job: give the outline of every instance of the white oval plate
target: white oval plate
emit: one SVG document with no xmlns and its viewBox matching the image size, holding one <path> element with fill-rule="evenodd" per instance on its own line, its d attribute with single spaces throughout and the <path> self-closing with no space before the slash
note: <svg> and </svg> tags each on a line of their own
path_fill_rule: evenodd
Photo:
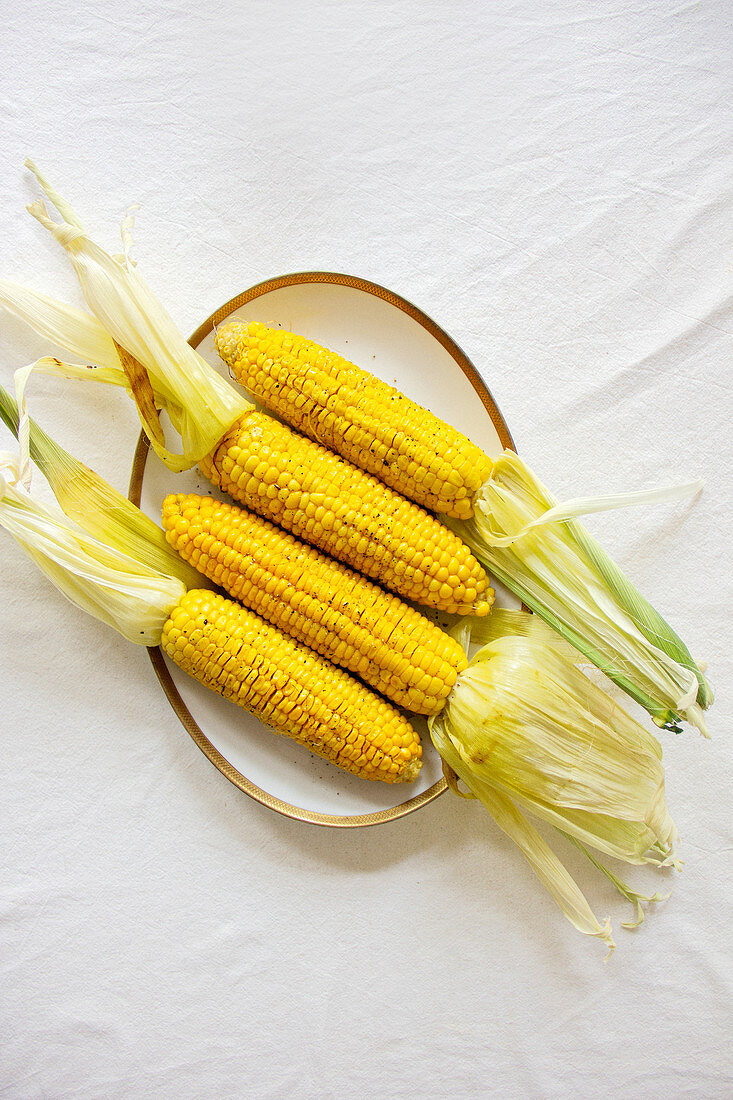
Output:
<svg viewBox="0 0 733 1100">
<path fill-rule="evenodd" d="M 513 445 L 503 418 L 474 367 L 453 340 L 419 309 L 387 289 L 355 277 L 327 272 L 304 272 L 277 278 L 255 286 L 222 306 L 198 328 L 189 341 L 218 372 L 228 375 L 214 347 L 214 327 L 228 317 L 258 321 L 297 332 L 337 352 L 394 385 L 422 405 L 457 427 L 492 456 Z M 290 817 L 317 824 L 345 827 L 370 825 L 395 819 L 420 807 L 446 790 L 439 758 L 431 744 L 425 720 L 411 718 L 423 741 L 424 762 L 419 779 L 409 786 L 365 781 L 339 770 L 283 736 L 275 736 L 261 722 L 186 676 L 156 649 L 149 652 L 162 685 L 179 718 L 204 753 L 229 780 L 259 802 Z M 162 498 L 171 491 L 217 494 L 196 469 L 174 476 L 147 447 L 147 439 L 141 434 L 132 473 L 129 496 L 159 523 Z"/>
</svg>

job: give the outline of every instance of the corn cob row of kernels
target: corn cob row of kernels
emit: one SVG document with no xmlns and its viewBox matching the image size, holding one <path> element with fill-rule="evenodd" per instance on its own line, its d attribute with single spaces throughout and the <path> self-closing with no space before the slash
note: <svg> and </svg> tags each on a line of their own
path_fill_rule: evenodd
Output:
<svg viewBox="0 0 733 1100">
<path fill-rule="evenodd" d="M 218 327 L 215 346 L 237 380 L 260 402 L 292 426 L 372 474 L 408 498 L 430 510 L 466 520 L 473 514 L 473 496 L 490 475 L 493 461 L 459 431 L 407 398 L 398 390 L 331 351 L 295 334 L 258 323 L 231 321 Z"/>
<path fill-rule="evenodd" d="M 396 783 L 414 781 L 421 767 L 421 747 L 418 735 L 396 709 L 344 672 L 231 600 L 208 590 L 191 590 L 177 603 L 164 626 L 161 644 L 165 653 L 183 670 L 208 687 L 257 716 L 274 731 L 286 735 L 344 770 L 367 779 Z"/>
<path fill-rule="evenodd" d="M 430 715 L 439 713 L 467 661 L 461 645 L 420 613 L 358 574 L 262 519 L 230 504 L 195 494 L 170 494 L 162 504 L 162 523 L 169 544 L 199 571 L 253 611 L 337 665 L 354 672 L 380 693 L 413 712 Z"/>
<path fill-rule="evenodd" d="M 488 615 L 494 596 L 485 572 L 465 544 L 434 517 L 332 452 L 254 409 L 234 424 L 216 449 L 199 463 L 202 473 L 241 504 L 409 600 L 454 614 Z"/>
</svg>

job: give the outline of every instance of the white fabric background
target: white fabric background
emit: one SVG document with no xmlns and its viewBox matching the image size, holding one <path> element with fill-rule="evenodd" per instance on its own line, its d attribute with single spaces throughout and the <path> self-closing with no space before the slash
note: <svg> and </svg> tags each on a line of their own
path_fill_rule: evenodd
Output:
<svg viewBox="0 0 733 1100">
<path fill-rule="evenodd" d="M 620 947 L 605 966 L 602 945 L 574 932 L 479 806 L 447 796 L 396 824 L 346 832 L 300 825 L 254 804 L 228 784 L 189 740 L 157 686 L 147 656 L 58 598 L 7 538 L 2 545 L 0 1096 L 11 1098 L 371 1097 L 722 1097 L 731 1095 L 731 666 L 729 633 L 731 516 L 731 11 L 724 1 L 448 2 L 84 3 L 4 2 L 0 45 L 0 273 L 79 302 L 64 255 L 23 210 L 37 189 L 20 165 L 31 154 L 110 248 L 128 203 L 140 201 L 135 252 L 143 271 L 186 332 L 243 287 L 287 271 L 322 267 L 372 278 L 413 300 L 452 334 L 483 373 L 524 456 L 559 495 L 647 487 L 702 475 L 707 488 L 694 502 L 591 519 L 590 527 L 708 666 L 719 699 L 709 718 L 713 740 L 663 734 L 670 806 L 680 828 L 685 866 L 672 895 L 635 934 L 620 929 L 628 907 L 569 856 L 600 914 L 612 915 Z M 31 389 L 32 410 L 58 439 L 123 488 L 139 428 L 128 401 L 81 390 L 75 408 L 42 380 Z M 18 326 L 0 322 L 2 379 L 44 349 Z"/>
</svg>

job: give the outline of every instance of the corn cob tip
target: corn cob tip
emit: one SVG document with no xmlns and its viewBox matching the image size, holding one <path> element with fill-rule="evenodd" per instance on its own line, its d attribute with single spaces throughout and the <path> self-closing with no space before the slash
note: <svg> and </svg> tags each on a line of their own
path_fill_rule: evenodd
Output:
<svg viewBox="0 0 733 1100">
<path fill-rule="evenodd" d="M 477 600 L 472 605 L 462 605 L 458 607 L 457 615 L 464 616 L 485 617 L 491 613 L 494 603 L 494 590 L 490 588 L 484 593 L 482 598 Z"/>
<path fill-rule="evenodd" d="M 418 777 L 422 767 L 422 757 L 413 758 L 403 770 L 399 778 L 396 782 L 403 783 L 410 783 L 415 782 Z"/>
<path fill-rule="evenodd" d="M 230 321 L 226 321 L 215 328 L 215 345 L 218 353 L 224 362 L 229 362 L 233 355 L 236 344 L 241 333 L 245 326 L 240 322 Z"/>
</svg>

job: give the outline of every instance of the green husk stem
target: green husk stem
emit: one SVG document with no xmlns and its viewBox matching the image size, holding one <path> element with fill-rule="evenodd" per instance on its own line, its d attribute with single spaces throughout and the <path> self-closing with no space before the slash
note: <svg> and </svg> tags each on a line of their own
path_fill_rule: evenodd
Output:
<svg viewBox="0 0 733 1100">
<path fill-rule="evenodd" d="M 506 634 L 527 638 L 556 650 L 573 664 L 580 664 L 583 660 L 582 654 L 539 616 L 528 614 L 522 610 L 494 606 L 490 615 L 479 617 L 468 617 L 460 619 L 450 632 L 468 655 L 470 646 L 483 646 Z"/>
<path fill-rule="evenodd" d="M 89 534 L 164 575 L 178 578 L 186 588 L 207 587 L 205 579 L 178 555 L 167 542 L 163 530 L 129 500 L 98 475 L 62 448 L 28 415 L 24 397 L 25 385 L 34 365 L 15 372 L 21 412 L 18 416 L 18 404 L 4 388 L 0 385 L 0 418 L 13 433 L 18 435 L 20 444 L 19 479 L 27 488 L 30 484 L 28 457 L 32 458 L 48 482 L 63 512 Z"/>
<path fill-rule="evenodd" d="M 702 710 L 712 702 L 712 691 L 683 642 L 621 572 L 574 516 L 593 510 L 673 497 L 699 489 L 699 483 L 672 489 L 559 505 L 517 455 L 508 450 L 496 460 L 491 476 L 476 498 L 474 517 L 468 521 L 450 521 L 450 526 L 468 543 L 490 573 L 649 712 L 658 724 L 678 731 L 681 718 L 691 722 L 707 736 Z"/>
<path fill-rule="evenodd" d="M 158 456 L 176 472 L 193 466 L 217 445 L 233 424 L 253 406 L 190 347 L 156 297 L 136 271 L 130 257 L 130 215 L 123 224 L 123 256 L 113 257 L 90 239 L 70 205 L 57 194 L 31 160 L 26 163 L 63 220 L 59 223 L 52 220 L 42 200 L 32 204 L 27 209 L 67 251 L 92 314 L 103 332 L 83 318 L 82 312 L 55 302 L 40 326 L 30 318 L 34 300 L 42 307 L 38 294 L 5 282 L 0 289 L 0 302 L 50 337 L 52 329 L 56 343 L 77 355 L 80 349 L 97 347 L 97 354 L 89 358 L 107 367 L 119 366 L 119 358 L 112 360 L 109 345 L 113 340 L 145 369 L 160 406 L 168 409 L 174 428 L 182 438 L 183 454 L 174 454 L 164 444 L 146 416 L 141 414 L 142 424 Z"/>
<path fill-rule="evenodd" d="M 661 748 L 658 741 L 576 667 L 566 644 L 541 626 L 531 624 L 532 616 L 522 612 L 507 612 L 495 624 L 477 627 L 477 632 L 489 638 L 460 677 L 442 713 L 428 722 L 432 740 L 441 757 L 519 846 L 570 921 L 582 931 L 611 940 L 561 863 L 524 817 L 528 814 L 549 824 L 584 848 L 633 864 L 662 866 L 673 862 L 677 833 L 666 806 Z M 604 868 L 593 855 L 594 862 L 629 900 L 644 900 Z"/>
</svg>

